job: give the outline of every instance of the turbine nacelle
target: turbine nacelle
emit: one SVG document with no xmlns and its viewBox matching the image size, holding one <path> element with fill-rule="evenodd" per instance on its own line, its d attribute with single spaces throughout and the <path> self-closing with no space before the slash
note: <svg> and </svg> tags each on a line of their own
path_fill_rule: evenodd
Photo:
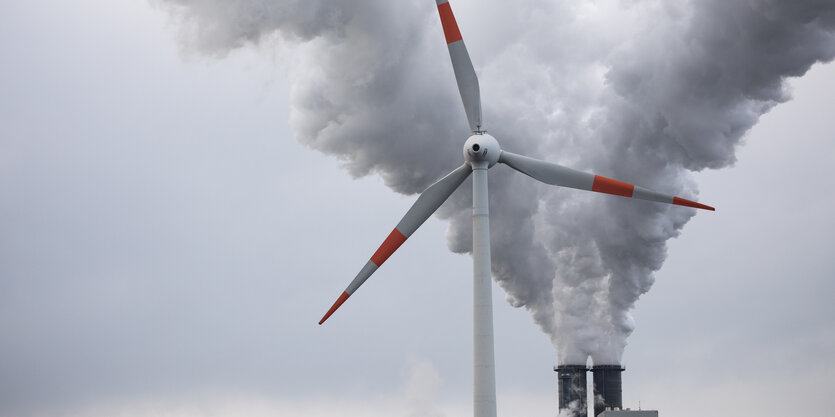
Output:
<svg viewBox="0 0 835 417">
<path fill-rule="evenodd" d="M 502 151 L 496 139 L 487 133 L 476 133 L 468 138 L 464 145 L 463 151 L 464 157 L 467 163 L 474 168 L 478 165 L 486 162 L 489 169 L 499 161 Z"/>
</svg>

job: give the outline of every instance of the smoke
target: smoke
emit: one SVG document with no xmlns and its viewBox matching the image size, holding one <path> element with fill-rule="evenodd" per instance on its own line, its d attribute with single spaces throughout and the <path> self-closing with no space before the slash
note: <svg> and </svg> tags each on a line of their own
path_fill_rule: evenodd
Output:
<svg viewBox="0 0 835 417">
<path fill-rule="evenodd" d="M 603 60 L 607 68 L 603 110 L 594 116 L 595 133 L 590 136 L 605 151 L 592 153 L 587 161 L 594 171 L 687 196 L 697 195 L 687 171 L 729 166 L 735 162 L 735 150 L 747 130 L 771 107 L 790 98 L 784 86 L 785 77 L 802 75 L 814 62 L 832 59 L 835 49 L 835 3 L 819 1 L 791 2 L 769 1 L 726 2 L 719 1 L 685 3 L 643 2 L 631 14 L 637 30 Z M 573 290 L 583 297 L 595 297 L 594 308 L 585 312 L 597 322 L 593 332 L 582 333 L 583 339 L 569 342 L 561 358 L 569 362 L 585 362 L 585 352 L 591 355 L 595 364 L 617 363 L 634 325 L 629 313 L 638 297 L 650 289 L 653 282 L 652 272 L 660 268 L 666 256 L 666 240 L 676 236 L 694 212 L 673 207 L 610 199 L 592 204 L 543 212 L 543 217 L 555 229 L 568 230 L 571 224 L 583 226 L 575 233 L 561 233 L 547 245 L 554 256 L 568 255 L 569 259 L 558 264 L 555 289 L 568 298 Z M 563 331 L 572 331 L 572 326 L 585 329 L 575 316 L 578 309 L 563 309 L 565 304 L 558 303 L 558 315 L 567 314 L 569 319 L 556 321 Z"/>
<path fill-rule="evenodd" d="M 577 417 L 583 415 L 587 415 L 588 413 L 587 407 L 583 407 L 587 404 L 579 400 L 574 400 L 569 403 L 567 407 L 563 408 L 558 411 L 557 417 Z"/>
<path fill-rule="evenodd" d="M 745 133 L 772 107 L 789 99 L 784 79 L 804 74 L 814 63 L 829 61 L 835 56 L 835 4 L 830 0 L 669 1 L 665 0 L 544 2 L 524 0 L 512 4 L 454 0 L 452 4 L 480 78 L 486 126 L 505 149 L 631 182 L 666 193 L 695 198 L 698 192 L 689 172 L 731 166 Z M 351 176 L 378 175 L 395 191 L 413 195 L 462 163 L 460 149 L 469 133 L 433 1 L 322 0 L 153 0 L 176 16 L 188 47 L 220 57 L 231 50 L 270 41 L 293 50 L 293 59 L 292 122 L 297 140 L 313 149 L 338 157 Z M 641 295 L 649 290 L 666 256 L 666 241 L 678 235 L 695 210 L 544 186 L 500 165 L 491 171 L 491 233 L 494 277 L 506 292 L 509 304 L 528 309 L 539 326 L 552 338 L 560 363 L 585 364 L 589 355 L 597 365 L 618 363 L 634 324 L 629 312 Z M 448 246 L 457 253 L 471 249 L 470 194 L 461 189 L 438 213 L 449 221 Z"/>
</svg>

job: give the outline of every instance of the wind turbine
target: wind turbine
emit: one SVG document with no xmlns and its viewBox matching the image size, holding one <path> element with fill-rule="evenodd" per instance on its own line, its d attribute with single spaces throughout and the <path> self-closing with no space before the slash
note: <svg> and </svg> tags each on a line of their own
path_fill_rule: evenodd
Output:
<svg viewBox="0 0 835 417">
<path fill-rule="evenodd" d="M 326 320 L 437 210 L 472 172 L 473 178 L 473 246 L 474 310 L 474 417 L 496 417 L 495 375 L 491 283 L 491 258 L 489 234 L 488 169 L 498 163 L 502 163 L 537 180 L 547 184 L 714 211 L 713 207 L 601 176 L 583 172 L 552 163 L 504 151 L 500 147 L 498 141 L 483 129 L 480 94 L 477 77 L 448 0 L 436 0 L 458 87 L 472 134 L 465 142 L 463 150 L 465 163 L 430 186 L 424 191 L 320 321 L 320 325 Z"/>
</svg>

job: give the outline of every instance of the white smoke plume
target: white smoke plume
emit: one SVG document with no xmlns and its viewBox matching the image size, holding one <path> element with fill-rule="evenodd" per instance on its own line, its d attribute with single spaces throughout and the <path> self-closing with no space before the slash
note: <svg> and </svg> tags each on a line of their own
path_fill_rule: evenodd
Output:
<svg viewBox="0 0 835 417">
<path fill-rule="evenodd" d="M 574 400 L 569 403 L 567 407 L 559 409 L 557 417 L 576 417 L 588 414 L 588 410 L 583 407 L 584 403 L 578 400 Z"/>
<path fill-rule="evenodd" d="M 835 55 L 835 2 L 828 0 L 745 0 L 539 1 L 495 2 L 452 0 L 452 5 L 480 79 L 486 127 L 508 150 L 635 183 L 663 192 L 694 199 L 698 191 L 688 172 L 732 166 L 744 133 L 770 108 L 789 99 L 785 78 L 804 74 L 814 63 L 830 61 Z M 188 47 L 219 56 L 231 50 L 274 39 L 294 48 L 292 122 L 297 140 L 317 150 L 338 157 L 353 176 L 380 175 L 395 192 L 415 194 L 462 163 L 460 148 L 469 133 L 433 0 L 382 1 L 378 0 L 154 0 L 179 20 Z M 560 364 L 584 364 L 590 355 L 596 364 L 617 364 L 634 326 L 629 311 L 650 287 L 666 256 L 666 241 L 678 235 L 695 210 L 541 185 L 500 165 L 490 173 L 493 273 L 513 306 L 525 307 L 554 342 Z M 470 194 L 458 191 L 438 214 L 449 221 L 448 242 L 451 251 L 468 252 L 471 246 Z"/>
</svg>

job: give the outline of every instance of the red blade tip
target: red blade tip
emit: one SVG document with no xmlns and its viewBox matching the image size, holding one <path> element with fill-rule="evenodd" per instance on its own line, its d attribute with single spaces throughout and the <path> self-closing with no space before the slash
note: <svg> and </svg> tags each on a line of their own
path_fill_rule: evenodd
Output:
<svg viewBox="0 0 835 417">
<path fill-rule="evenodd" d="M 350 296 L 347 292 L 343 292 L 332 306 L 319 322 L 318 324 L 320 325 L 328 319 Z"/>
<path fill-rule="evenodd" d="M 673 204 L 701 209 L 715 211 L 714 207 L 709 206 L 696 202 L 677 197 L 674 197 Z"/>
</svg>

